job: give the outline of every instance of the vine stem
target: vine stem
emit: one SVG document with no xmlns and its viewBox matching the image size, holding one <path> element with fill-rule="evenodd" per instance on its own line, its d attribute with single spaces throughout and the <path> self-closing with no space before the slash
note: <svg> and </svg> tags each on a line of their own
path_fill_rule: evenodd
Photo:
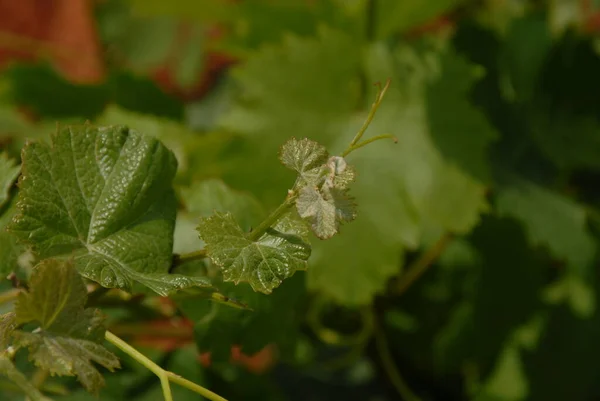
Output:
<svg viewBox="0 0 600 401">
<path fill-rule="evenodd" d="M 382 328 L 377 322 L 374 327 L 374 337 L 375 345 L 383 367 L 391 382 L 401 396 L 403 400 L 410 401 L 422 401 L 410 388 L 402 376 L 394 362 L 391 355 L 389 345 Z"/>
<path fill-rule="evenodd" d="M 180 255 L 176 255 L 174 260 L 173 265 L 176 266 L 180 265 L 186 262 L 205 259 L 207 256 L 206 249 L 202 249 L 200 250 Z"/>
<path fill-rule="evenodd" d="M 172 372 L 163 369 L 147 357 L 126 342 L 107 330 L 104 336 L 106 340 L 130 356 L 157 376 L 160 381 L 165 401 L 173 401 L 170 385 L 170 381 L 180 385 L 193 391 L 212 401 L 227 401 L 226 399 L 201 386 L 179 376 Z"/>
<path fill-rule="evenodd" d="M 451 241 L 453 237 L 451 233 L 444 233 L 432 246 L 413 263 L 408 267 L 405 273 L 401 275 L 398 284 L 397 283 L 395 294 L 400 295 L 406 292 L 418 278 L 420 278 L 439 257 Z"/>
<path fill-rule="evenodd" d="M 256 241 L 286 213 L 294 204 L 297 197 L 296 191 L 290 191 L 284 202 L 281 204 L 266 218 L 253 230 L 248 234 L 248 239 L 252 241 Z"/>
<path fill-rule="evenodd" d="M 388 78 L 383 88 L 380 83 L 375 84 L 379 87 L 374 103 L 372 105 L 368 115 L 360 129 L 350 143 L 347 149 L 343 152 L 343 156 L 347 155 L 359 147 L 354 146 L 357 145 L 375 116 L 376 112 L 380 105 L 392 81 Z M 361 147 L 368 143 L 364 143 Z"/>
<path fill-rule="evenodd" d="M 18 296 L 18 295 L 22 290 L 17 288 L 15 289 L 11 289 L 5 292 L 1 293 L 0 294 L 0 305 L 14 301 Z"/>
<path fill-rule="evenodd" d="M 343 152 L 341 156 L 345 157 L 352 152 L 369 144 L 378 140 L 387 139 L 392 139 L 396 144 L 399 140 L 394 136 L 390 134 L 381 134 L 383 135 L 378 135 L 353 145 L 351 145 Z"/>
</svg>

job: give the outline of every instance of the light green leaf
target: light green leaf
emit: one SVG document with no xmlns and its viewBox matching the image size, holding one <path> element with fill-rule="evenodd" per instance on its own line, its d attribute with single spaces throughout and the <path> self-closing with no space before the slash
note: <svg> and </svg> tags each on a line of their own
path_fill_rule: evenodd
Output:
<svg viewBox="0 0 600 401">
<path fill-rule="evenodd" d="M 5 151 L 0 154 L 0 207 L 5 204 L 9 197 L 9 191 L 13 183 L 19 175 L 21 167 L 15 163 L 15 161 L 9 158 Z"/>
<path fill-rule="evenodd" d="M 13 345 L 18 348 L 27 348 L 29 352 L 29 359 L 34 361 L 35 365 L 53 374 L 59 375 L 76 376 L 88 392 L 97 393 L 104 384 L 103 376 L 92 363 L 93 362 L 106 368 L 112 372 L 120 367 L 120 363 L 117 357 L 98 343 L 83 339 L 58 336 L 46 332 L 30 333 L 16 330 L 13 334 L 14 341 Z"/>
<path fill-rule="evenodd" d="M 0 349 L 4 350 L 9 344 L 10 337 L 15 329 L 18 325 L 15 312 L 11 312 L 0 315 Z"/>
<path fill-rule="evenodd" d="M 3 354 L 0 353 L 0 374 L 6 377 L 15 384 L 33 401 L 51 401 L 51 399 L 44 396 L 33 384 L 29 382 L 26 376 L 17 369 L 9 358 Z"/>
<path fill-rule="evenodd" d="M 261 137 L 284 138 L 292 135 L 299 138 L 312 137 L 318 134 L 322 138 L 336 138 L 347 124 L 348 118 L 355 108 L 359 93 L 359 67 L 360 53 L 357 49 L 357 43 L 345 34 L 328 28 L 321 28 L 318 37 L 308 38 L 300 38 L 296 36 L 286 36 L 281 44 L 265 46 L 255 53 L 240 67 L 235 70 L 233 74 L 242 89 L 242 95 L 234 108 L 223 118 L 222 127 L 237 132 Z"/>
<path fill-rule="evenodd" d="M 51 137 L 51 145 L 38 142 L 29 144 L 23 151 L 23 175 L 18 204 L 19 211 L 9 229 L 29 245 L 40 258 L 56 256 L 73 257 L 76 267 L 83 276 L 98 282 L 105 287 L 131 290 L 134 283 L 142 283 L 163 296 L 189 285 L 206 285 L 198 280 L 167 274 L 171 264 L 176 203 L 171 184 L 177 165 L 174 155 L 157 140 L 122 126 L 98 127 L 88 125 L 63 129 Z"/>
<path fill-rule="evenodd" d="M 521 359 L 519 348 L 515 345 L 510 344 L 505 346 L 494 369 L 486 381 L 480 394 L 474 397 L 474 401 L 518 401 L 526 399 L 529 389 L 527 378 L 524 365 Z"/>
<path fill-rule="evenodd" d="M 35 321 L 40 322 L 42 329 L 50 329 L 62 320 L 76 321 L 77 315 L 82 312 L 87 298 L 87 290 L 81 277 L 73 266 L 72 262 L 66 262 L 53 259 L 46 259 L 35 267 L 30 280 L 28 292 L 21 292 L 18 297 L 15 306 L 16 319 L 19 324 Z"/>
<path fill-rule="evenodd" d="M 592 318 L 596 309 L 596 294 L 594 289 L 588 281 L 584 281 L 582 277 L 574 274 L 566 273 L 560 279 L 553 283 L 545 290 L 544 295 L 545 301 L 551 304 L 557 304 L 565 302 L 570 306 L 574 314 L 582 318 Z"/>
<path fill-rule="evenodd" d="M 513 217 L 523 223 L 530 243 L 536 246 L 546 246 L 553 256 L 567 262 L 575 274 L 584 274 L 591 266 L 596 250 L 596 243 L 586 225 L 586 213 L 584 208 L 571 199 L 567 197 L 543 188 L 532 183 L 521 181 L 513 181 L 510 185 L 499 189 L 497 199 L 497 210 L 500 215 Z"/>
<path fill-rule="evenodd" d="M 285 279 L 292 276 L 297 270 L 306 270 L 306 262 L 310 255 L 311 249 L 307 239 L 307 230 L 304 223 L 288 215 L 283 218 L 271 229 L 256 241 L 249 240 L 230 214 L 216 213 L 209 217 L 201 218 L 198 228 L 201 237 L 207 244 L 207 253 L 213 262 L 223 270 L 223 277 L 225 281 L 231 281 L 237 284 L 243 281 L 248 282 L 254 290 L 268 294 Z"/>
<path fill-rule="evenodd" d="M 249 230 L 254 224 L 258 224 L 264 215 L 264 211 L 260 203 L 249 193 L 234 190 L 220 180 L 214 179 L 210 179 L 204 181 L 196 182 L 189 186 L 180 190 L 182 200 L 185 205 L 188 212 L 206 217 L 210 215 L 216 211 L 225 213 L 230 212 L 237 222 L 238 221 L 244 230 Z"/>
<path fill-rule="evenodd" d="M 317 183 L 328 159 L 329 155 L 325 147 L 316 142 L 306 138 L 299 140 L 293 137 L 282 146 L 280 154 L 280 160 L 282 164 L 298 173 L 301 185 L 313 185 Z"/>
<path fill-rule="evenodd" d="M 297 210 L 300 216 L 310 222 L 313 233 L 321 239 L 327 239 L 332 237 L 339 231 L 339 227 L 341 223 L 354 220 L 356 216 L 356 207 L 352 199 L 347 195 L 346 191 L 335 188 L 325 188 L 321 190 L 311 186 L 305 186 L 299 191 L 299 195 L 296 201 Z"/>
</svg>

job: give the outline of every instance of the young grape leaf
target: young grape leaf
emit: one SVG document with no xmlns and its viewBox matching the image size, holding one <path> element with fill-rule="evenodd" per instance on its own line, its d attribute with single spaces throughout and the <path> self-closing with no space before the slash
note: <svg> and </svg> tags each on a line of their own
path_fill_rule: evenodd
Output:
<svg viewBox="0 0 600 401">
<path fill-rule="evenodd" d="M 304 223 L 288 214 L 256 241 L 249 240 L 231 215 L 217 212 L 209 217 L 201 218 L 198 228 L 201 237 L 207 245 L 207 253 L 213 262 L 223 270 L 223 277 L 225 281 L 231 281 L 237 283 L 244 281 L 249 283 L 254 290 L 268 294 L 285 279 L 292 276 L 297 270 L 305 270 L 311 250 L 307 237 L 308 232 Z"/>
<path fill-rule="evenodd" d="M 163 295 L 193 285 L 207 286 L 207 281 L 167 274 L 171 264 L 176 203 L 171 184 L 177 165 L 174 155 L 157 140 L 123 126 L 102 127 L 86 126 L 67 127 L 52 135 L 50 145 L 39 142 L 29 143 L 23 150 L 23 174 L 21 179 L 17 214 L 9 228 L 41 258 L 56 256 L 72 256 L 80 273 L 85 277 L 98 282 L 105 287 L 130 290 L 135 282 L 140 283 Z"/>
<path fill-rule="evenodd" d="M 18 370 L 10 359 L 4 354 L 0 353 L 0 374 L 6 377 L 23 391 L 27 396 L 27 397 L 33 401 L 51 401 L 51 399 L 44 396 L 33 384 L 29 382 L 26 376 Z"/>
<path fill-rule="evenodd" d="M 15 307 L 16 318 L 18 324 L 34 321 L 38 322 L 43 329 L 50 329 L 62 320 L 76 321 L 76 317 L 83 308 L 87 299 L 87 290 L 81 277 L 70 262 L 66 262 L 53 259 L 46 259 L 36 266 L 32 273 L 29 285 L 29 291 L 19 293 Z"/>
<path fill-rule="evenodd" d="M 4 350 L 9 344 L 11 336 L 13 332 L 18 326 L 15 312 L 8 312 L 0 316 L 0 349 Z"/>
<path fill-rule="evenodd" d="M 35 365 L 53 374 L 59 375 L 76 376 L 88 392 L 97 393 L 104 384 L 104 378 L 92 363 L 92 361 L 112 371 L 121 367 L 117 357 L 100 344 L 89 340 L 56 335 L 45 331 L 37 333 L 29 333 L 16 330 L 13 334 L 13 345 L 17 348 L 27 348 L 29 352 L 29 359 L 34 361 Z"/>
<path fill-rule="evenodd" d="M 29 358 L 38 366 L 53 374 L 64 375 L 75 375 L 89 392 L 97 392 L 104 383 L 102 376 L 90 362 L 95 362 L 112 371 L 120 366 L 119 359 L 101 345 L 105 331 L 103 324 L 104 317 L 100 311 L 95 309 L 84 309 L 87 298 L 87 290 L 82 278 L 73 265 L 73 261 L 64 261 L 52 259 L 46 259 L 36 266 L 32 272 L 29 291 L 20 293 L 16 301 L 14 323 L 11 323 L 11 316 L 7 317 L 7 328 L 13 330 L 10 334 L 14 348 L 29 348 Z M 14 325 L 35 321 L 41 325 L 40 330 L 30 333 L 14 329 Z"/>
<path fill-rule="evenodd" d="M 325 147 L 316 142 L 306 138 L 299 140 L 293 137 L 283 145 L 280 152 L 280 161 L 287 167 L 297 172 L 300 179 L 299 185 L 313 185 L 317 184 L 327 161 L 328 161 L 329 155 Z"/>
<path fill-rule="evenodd" d="M 481 392 L 474 397 L 474 401 L 520 401 L 526 399 L 529 389 L 527 377 L 524 365 L 519 347 L 513 343 L 505 345 L 493 371 L 490 374 L 483 385 Z"/>
<path fill-rule="evenodd" d="M 9 191 L 13 183 L 16 179 L 20 172 L 21 168 L 20 166 L 16 164 L 14 160 L 8 158 L 7 154 L 3 151 L 0 155 L 0 207 L 5 204 L 9 197 Z"/>
<path fill-rule="evenodd" d="M 321 239 L 328 239 L 335 235 L 339 230 L 339 225 L 343 222 L 353 221 L 356 216 L 356 208 L 352 199 L 347 195 L 346 191 L 335 188 L 324 188 L 320 192 L 318 188 L 310 186 L 305 186 L 299 191 L 299 195 L 296 201 L 297 211 L 301 217 L 308 220 L 311 224 L 312 231 Z"/>
</svg>

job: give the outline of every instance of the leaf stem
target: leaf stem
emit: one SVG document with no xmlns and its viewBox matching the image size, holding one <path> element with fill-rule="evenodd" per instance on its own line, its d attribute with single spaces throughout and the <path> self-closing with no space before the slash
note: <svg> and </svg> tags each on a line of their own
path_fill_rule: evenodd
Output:
<svg viewBox="0 0 600 401">
<path fill-rule="evenodd" d="M 354 145 L 349 146 L 342 154 L 343 155 L 340 156 L 345 157 L 352 152 L 358 149 L 378 140 L 387 139 L 391 139 L 396 143 L 398 142 L 397 138 L 394 136 L 390 134 L 381 134 L 383 135 L 378 135 L 363 141 Z"/>
<path fill-rule="evenodd" d="M 284 202 L 280 205 L 267 217 L 253 230 L 248 234 L 248 239 L 255 241 L 257 240 L 271 227 L 293 206 L 297 197 L 296 193 L 294 191 L 290 191 L 287 197 Z"/>
<path fill-rule="evenodd" d="M 227 401 L 226 399 L 211 391 L 178 375 L 172 372 L 168 371 L 166 373 L 170 381 L 171 381 L 197 393 L 210 400 L 219 401 Z"/>
<path fill-rule="evenodd" d="M 13 289 L 11 289 L 5 292 L 1 293 L 0 294 L 0 305 L 14 301 L 22 290 L 17 288 Z"/>
<path fill-rule="evenodd" d="M 421 398 L 416 395 L 410 388 L 395 364 L 391 355 L 389 345 L 385 336 L 385 334 L 379 324 L 375 324 L 374 331 L 374 335 L 375 345 L 383 367 L 391 382 L 403 400 L 410 401 L 421 401 Z"/>
<path fill-rule="evenodd" d="M 206 249 L 201 249 L 201 250 L 179 255 L 175 255 L 173 262 L 173 266 L 178 266 L 184 263 L 196 260 L 201 260 L 206 258 L 207 254 Z"/>
<path fill-rule="evenodd" d="M 347 154 L 351 152 L 353 147 L 358 143 L 366 131 L 368 127 L 372 121 L 382 101 L 385 94 L 390 86 L 391 80 L 388 78 L 383 88 L 380 83 L 375 84 L 379 87 L 374 103 L 372 105 L 368 115 L 361 128 L 357 133 L 349 145 L 344 154 Z"/>
<path fill-rule="evenodd" d="M 138 351 L 126 342 L 107 330 L 104 336 L 106 340 L 130 356 L 157 376 L 160 381 L 165 401 L 173 401 L 172 395 L 169 382 L 172 381 L 197 393 L 212 401 L 227 401 L 227 400 L 205 388 L 162 368 L 151 360 Z"/>
<path fill-rule="evenodd" d="M 395 291 L 395 295 L 400 295 L 406 292 L 418 278 L 420 278 L 439 257 L 451 241 L 453 237 L 451 233 L 444 233 L 432 246 L 413 263 L 407 268 L 405 273 L 401 275 Z"/>
</svg>

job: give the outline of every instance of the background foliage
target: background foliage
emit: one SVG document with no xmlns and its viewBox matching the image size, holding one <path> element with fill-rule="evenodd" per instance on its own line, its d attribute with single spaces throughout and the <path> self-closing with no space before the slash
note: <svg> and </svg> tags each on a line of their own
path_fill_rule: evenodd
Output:
<svg viewBox="0 0 600 401">
<path fill-rule="evenodd" d="M 307 271 L 297 273 L 268 295 L 253 292 L 249 285 L 219 284 L 224 293 L 253 307 L 252 312 L 188 297 L 163 298 L 111 292 L 87 303 L 108 313 L 108 329 L 139 347 L 154 360 L 232 400 L 368 400 L 583 401 L 600 399 L 600 313 L 597 304 L 600 201 L 600 5 L 596 0 L 551 1 L 291 0 L 283 2 L 266 0 L 147 0 L 59 1 L 42 19 L 26 8 L 42 4 L 31 0 L 0 14 L 24 21 L 20 27 L 0 19 L 0 57 L 3 61 L 0 90 L 0 225 L 6 226 L 13 216 L 21 147 L 27 138 L 44 139 L 59 124 L 90 121 L 100 124 L 124 124 L 160 140 L 177 155 L 176 194 L 180 205 L 175 228 L 174 253 L 190 252 L 205 246 L 194 230 L 200 219 L 215 211 L 232 212 L 244 230 L 256 225 L 285 195 L 295 175 L 278 164 L 279 147 L 290 137 L 310 138 L 327 145 L 332 153 L 341 152 L 362 123 L 376 90 L 372 84 L 390 78 L 393 82 L 368 132 L 396 135 L 398 145 L 380 141 L 348 157 L 359 173 L 352 191 L 359 206 L 356 221 L 341 227 L 341 235 L 323 243 L 316 238 Z M 152 400 L 161 398 L 158 379 L 125 357 L 117 373 L 107 373 L 101 400 Z M 3 279 L 13 270 L 21 280 L 28 276 L 28 253 L 3 229 L 0 233 L 0 269 Z M 57 401 L 93 399 L 73 381 L 50 377 L 39 382 Z M 0 379 L 1 399 L 14 400 L 24 397 L 6 380 Z M 211 271 L 199 261 L 178 266 L 181 273 Z M 197 399 L 198 395 L 173 387 L 176 401 Z M 12 281 L 2 280 L 0 287 L 10 293 Z M 25 360 L 17 355 L 17 364 L 30 374 Z M 0 312 L 11 310 L 11 303 L 2 303 Z"/>
</svg>

